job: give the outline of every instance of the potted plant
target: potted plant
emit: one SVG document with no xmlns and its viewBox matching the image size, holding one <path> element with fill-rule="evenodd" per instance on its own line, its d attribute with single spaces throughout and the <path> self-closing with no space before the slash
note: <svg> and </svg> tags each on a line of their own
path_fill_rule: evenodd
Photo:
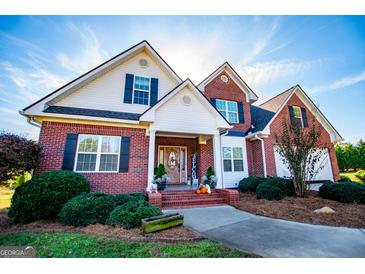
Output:
<svg viewBox="0 0 365 274">
<path fill-rule="evenodd" d="M 210 187 L 210 189 L 215 189 L 217 184 L 218 179 L 217 178 L 215 175 L 214 171 L 212 167 L 209 167 L 207 170 L 207 175 L 202 177 L 202 182 L 209 185 Z"/>
<path fill-rule="evenodd" d="M 156 169 L 155 167 L 154 177 L 152 183 L 156 184 L 157 186 L 157 190 L 164 190 L 166 186 L 167 180 L 168 182 L 168 177 L 166 172 L 165 167 L 163 164 L 159 164 L 159 165 Z"/>
</svg>

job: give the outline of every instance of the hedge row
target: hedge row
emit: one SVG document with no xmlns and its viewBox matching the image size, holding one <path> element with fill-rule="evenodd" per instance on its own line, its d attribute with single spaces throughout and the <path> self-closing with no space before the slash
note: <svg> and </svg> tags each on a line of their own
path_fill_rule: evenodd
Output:
<svg viewBox="0 0 365 274">
<path fill-rule="evenodd" d="M 86 178 L 79 174 L 67 171 L 50 171 L 34 177 L 24 185 L 17 187 L 13 196 L 9 214 L 14 223 L 28 223 L 36 220 L 51 219 L 59 217 L 61 222 L 67 225 L 78 226 L 84 226 L 98 223 L 103 224 L 107 223 L 107 218 L 110 224 L 120 225 L 126 228 L 131 228 L 140 225 L 142 218 L 150 217 L 161 214 L 161 211 L 147 202 L 147 197 L 142 193 L 132 193 L 126 194 L 110 195 L 103 193 L 89 193 L 90 189 L 90 185 Z"/>
<path fill-rule="evenodd" d="M 361 184 L 354 182 L 349 181 L 347 182 L 339 182 L 335 183 L 329 182 L 324 183 L 319 189 L 319 193 L 320 197 L 337 201 L 344 203 L 358 203 L 365 204 L 365 186 Z"/>
<path fill-rule="evenodd" d="M 286 196 L 294 196 L 295 194 L 294 186 L 292 180 L 287 179 L 278 177 L 270 177 L 268 178 L 252 176 L 243 179 L 240 181 L 239 186 L 240 191 L 245 192 L 251 192 L 256 193 L 257 198 L 260 199 L 262 198 L 270 200 L 279 200 Z"/>
</svg>

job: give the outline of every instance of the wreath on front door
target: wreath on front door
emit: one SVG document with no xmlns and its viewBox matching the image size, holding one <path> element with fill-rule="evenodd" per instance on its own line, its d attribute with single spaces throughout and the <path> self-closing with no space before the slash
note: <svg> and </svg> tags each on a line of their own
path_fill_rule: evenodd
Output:
<svg viewBox="0 0 365 274">
<path fill-rule="evenodd" d="M 174 168 L 176 165 L 176 157 L 175 152 L 170 152 L 168 160 L 168 164 L 167 162 L 169 168 Z"/>
</svg>

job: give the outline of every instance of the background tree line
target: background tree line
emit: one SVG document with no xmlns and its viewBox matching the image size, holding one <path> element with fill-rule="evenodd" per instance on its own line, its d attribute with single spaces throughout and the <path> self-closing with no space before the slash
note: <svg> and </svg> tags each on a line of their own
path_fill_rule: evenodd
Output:
<svg viewBox="0 0 365 274">
<path fill-rule="evenodd" d="M 336 145 L 335 147 L 338 163 L 339 169 L 342 171 L 354 170 L 361 169 L 365 169 L 365 143 L 361 138 L 360 141 L 355 145 L 354 145 L 350 143 L 341 143 Z"/>
</svg>

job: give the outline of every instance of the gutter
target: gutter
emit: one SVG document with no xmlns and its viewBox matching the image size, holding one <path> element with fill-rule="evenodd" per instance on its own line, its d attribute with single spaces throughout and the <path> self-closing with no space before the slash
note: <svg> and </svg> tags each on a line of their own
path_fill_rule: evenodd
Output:
<svg viewBox="0 0 365 274">
<path fill-rule="evenodd" d="M 27 118 L 27 122 L 31 125 L 36 127 L 41 128 L 41 127 L 40 123 L 35 120 L 34 117 L 25 115 L 24 112 L 24 110 L 20 110 L 19 113 L 21 115 L 26 117 Z"/>
</svg>

